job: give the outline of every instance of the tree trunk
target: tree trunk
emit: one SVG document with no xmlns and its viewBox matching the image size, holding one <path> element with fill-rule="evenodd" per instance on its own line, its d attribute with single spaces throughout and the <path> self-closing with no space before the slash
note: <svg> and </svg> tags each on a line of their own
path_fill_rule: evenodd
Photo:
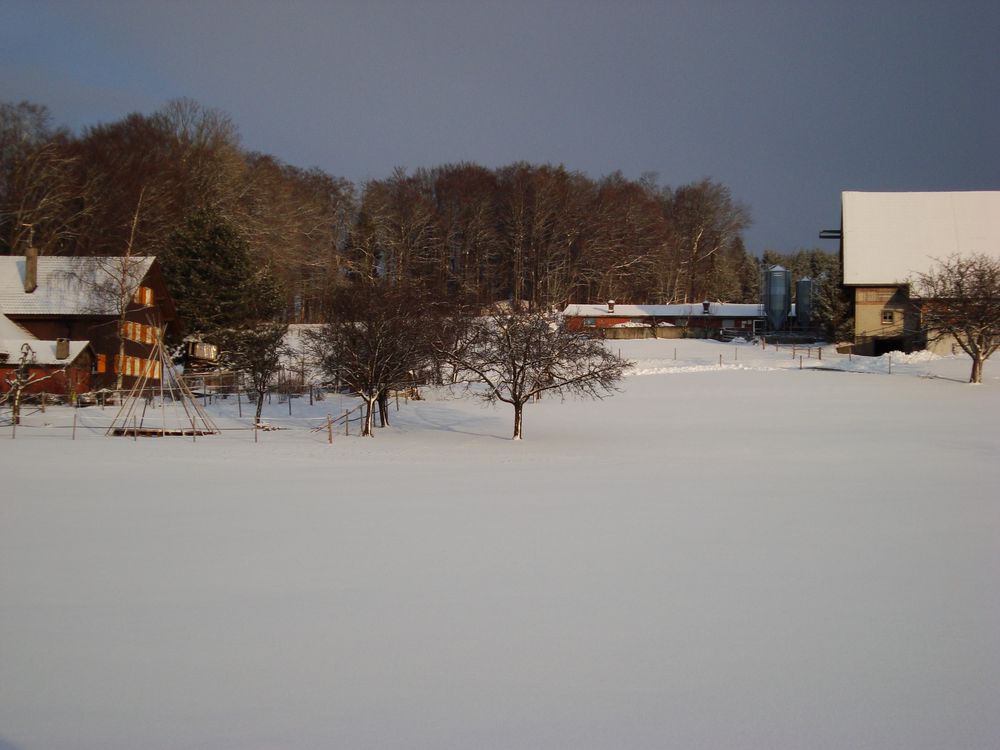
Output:
<svg viewBox="0 0 1000 750">
<path fill-rule="evenodd" d="M 254 425 L 261 425 L 261 418 L 263 406 L 264 405 L 265 393 L 264 391 L 259 391 L 257 400 L 255 420 Z"/>
<path fill-rule="evenodd" d="M 378 397 L 364 397 L 366 405 L 362 430 L 362 436 L 374 436 L 373 426 L 374 416 L 374 405 Z"/>
<path fill-rule="evenodd" d="M 973 358 L 971 375 L 969 383 L 982 383 L 983 358 L 975 355 Z"/>
<path fill-rule="evenodd" d="M 121 322 L 119 322 L 119 345 L 117 362 L 115 364 L 116 373 L 115 390 L 120 392 L 123 388 L 123 372 L 125 365 L 125 341 L 121 329 Z"/>
<path fill-rule="evenodd" d="M 384 391 L 378 394 L 378 407 L 379 411 L 380 427 L 385 427 L 390 426 L 389 416 L 388 393 Z"/>
<path fill-rule="evenodd" d="M 522 403 L 514 403 L 514 431 L 512 439 L 517 440 L 522 440 L 522 427 L 523 405 Z"/>
</svg>

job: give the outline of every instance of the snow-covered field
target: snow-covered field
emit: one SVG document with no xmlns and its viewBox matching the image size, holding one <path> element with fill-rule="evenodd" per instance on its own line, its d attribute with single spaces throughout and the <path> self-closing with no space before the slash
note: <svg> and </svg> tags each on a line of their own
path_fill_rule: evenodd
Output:
<svg viewBox="0 0 1000 750">
<path fill-rule="evenodd" d="M 270 404 L 267 418 L 286 429 L 259 435 L 241 428 L 198 440 L 104 438 L 99 428 L 113 413 L 81 409 L 77 438 L 70 440 L 68 408 L 30 414 L 15 440 L 0 426 L 0 750 L 242 750 L 336 748 L 764 748 L 981 749 L 1000 747 L 1000 362 L 987 363 L 985 384 L 969 387 L 966 358 L 899 357 L 849 361 L 828 350 L 800 366 L 789 352 L 696 341 L 627 341 L 619 349 L 638 364 L 618 395 L 601 402 L 544 400 L 527 408 L 524 442 L 510 441 L 511 412 L 430 392 L 426 400 L 401 404 L 394 426 L 370 440 L 307 430 L 353 404 L 336 396 L 319 403 Z M 244 427 L 231 400 L 211 406 L 224 428 Z"/>
</svg>

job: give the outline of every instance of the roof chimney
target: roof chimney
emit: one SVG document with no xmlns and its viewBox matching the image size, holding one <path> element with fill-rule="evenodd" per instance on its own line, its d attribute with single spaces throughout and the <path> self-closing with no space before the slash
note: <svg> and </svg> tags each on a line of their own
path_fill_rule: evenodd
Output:
<svg viewBox="0 0 1000 750">
<path fill-rule="evenodd" d="M 710 313 L 710 304 L 712 304 L 708 301 L 704 301 L 702 302 L 703 310 L 703 314 L 707 314 L 706 315 Z"/>
<path fill-rule="evenodd" d="M 609 313 L 613 313 L 614 311 L 615 306 L 615 302 L 613 299 L 609 299 L 607 303 Z"/>
<path fill-rule="evenodd" d="M 25 265 L 24 288 L 25 293 L 33 293 L 37 288 L 37 276 L 38 254 L 37 248 L 30 246 L 26 249 L 25 258 Z"/>
</svg>

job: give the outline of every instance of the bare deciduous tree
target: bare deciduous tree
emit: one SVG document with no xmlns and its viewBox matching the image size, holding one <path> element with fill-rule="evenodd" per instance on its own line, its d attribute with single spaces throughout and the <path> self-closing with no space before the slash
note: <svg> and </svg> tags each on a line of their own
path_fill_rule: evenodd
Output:
<svg viewBox="0 0 1000 750">
<path fill-rule="evenodd" d="M 245 377 L 250 391 L 254 394 L 256 401 L 255 425 L 260 425 L 263 406 L 268 389 L 274 377 L 281 367 L 282 358 L 286 351 L 284 344 L 289 325 L 264 322 L 253 327 L 220 331 L 218 335 L 224 347 L 222 360 Z"/>
<path fill-rule="evenodd" d="M 986 360 L 1000 348 L 1000 259 L 982 253 L 964 256 L 954 255 L 938 260 L 933 268 L 926 273 L 917 274 L 913 288 L 920 305 L 923 326 L 927 331 L 930 340 L 939 340 L 950 337 L 973 359 L 969 383 L 981 383 L 983 366 Z"/>
<path fill-rule="evenodd" d="M 366 403 L 362 435 L 373 436 L 373 406 L 381 400 L 384 407 L 389 390 L 411 383 L 414 371 L 427 363 L 429 353 L 428 308 L 423 296 L 409 287 L 397 287 L 384 280 L 377 280 L 341 294 L 330 313 L 330 320 L 320 331 L 307 333 L 307 338 L 317 364 L 329 377 L 338 379 L 352 389 Z M 387 424 L 387 410 L 382 408 L 383 425 Z"/>
<path fill-rule="evenodd" d="M 522 439 L 523 408 L 528 401 L 546 392 L 601 398 L 613 391 L 629 362 L 611 353 L 601 341 L 580 333 L 569 331 L 542 313 L 516 312 L 498 313 L 476 320 L 472 325 L 464 351 L 453 351 L 449 353 L 459 367 L 472 374 L 487 386 L 480 396 L 489 403 L 500 401 L 511 405 L 514 410 L 513 440 Z"/>
</svg>

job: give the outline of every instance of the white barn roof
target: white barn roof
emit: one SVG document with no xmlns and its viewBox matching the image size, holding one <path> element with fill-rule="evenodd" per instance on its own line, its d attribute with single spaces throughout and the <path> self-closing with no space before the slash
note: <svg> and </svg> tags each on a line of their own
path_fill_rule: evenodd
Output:
<svg viewBox="0 0 1000 750">
<path fill-rule="evenodd" d="M 964 192 L 849 192 L 842 193 L 843 269 L 844 285 L 897 285 L 917 273 L 928 272 L 935 262 L 950 255 L 980 253 L 1000 258 L 1000 191 Z"/>
<path fill-rule="evenodd" d="M 94 288 L 111 280 L 108 270 L 109 263 L 118 260 L 114 258 L 75 257 L 59 257 L 47 256 L 38 258 L 37 277 L 37 289 L 31 293 L 24 292 L 25 256 L 1 256 L 0 261 L 0 308 L 10 315 L 69 315 L 92 314 L 114 315 L 115 311 L 109 300 L 96 293 Z M 133 265 L 129 270 L 130 286 L 138 287 L 155 260 L 154 256 L 132 256 Z"/>
</svg>

